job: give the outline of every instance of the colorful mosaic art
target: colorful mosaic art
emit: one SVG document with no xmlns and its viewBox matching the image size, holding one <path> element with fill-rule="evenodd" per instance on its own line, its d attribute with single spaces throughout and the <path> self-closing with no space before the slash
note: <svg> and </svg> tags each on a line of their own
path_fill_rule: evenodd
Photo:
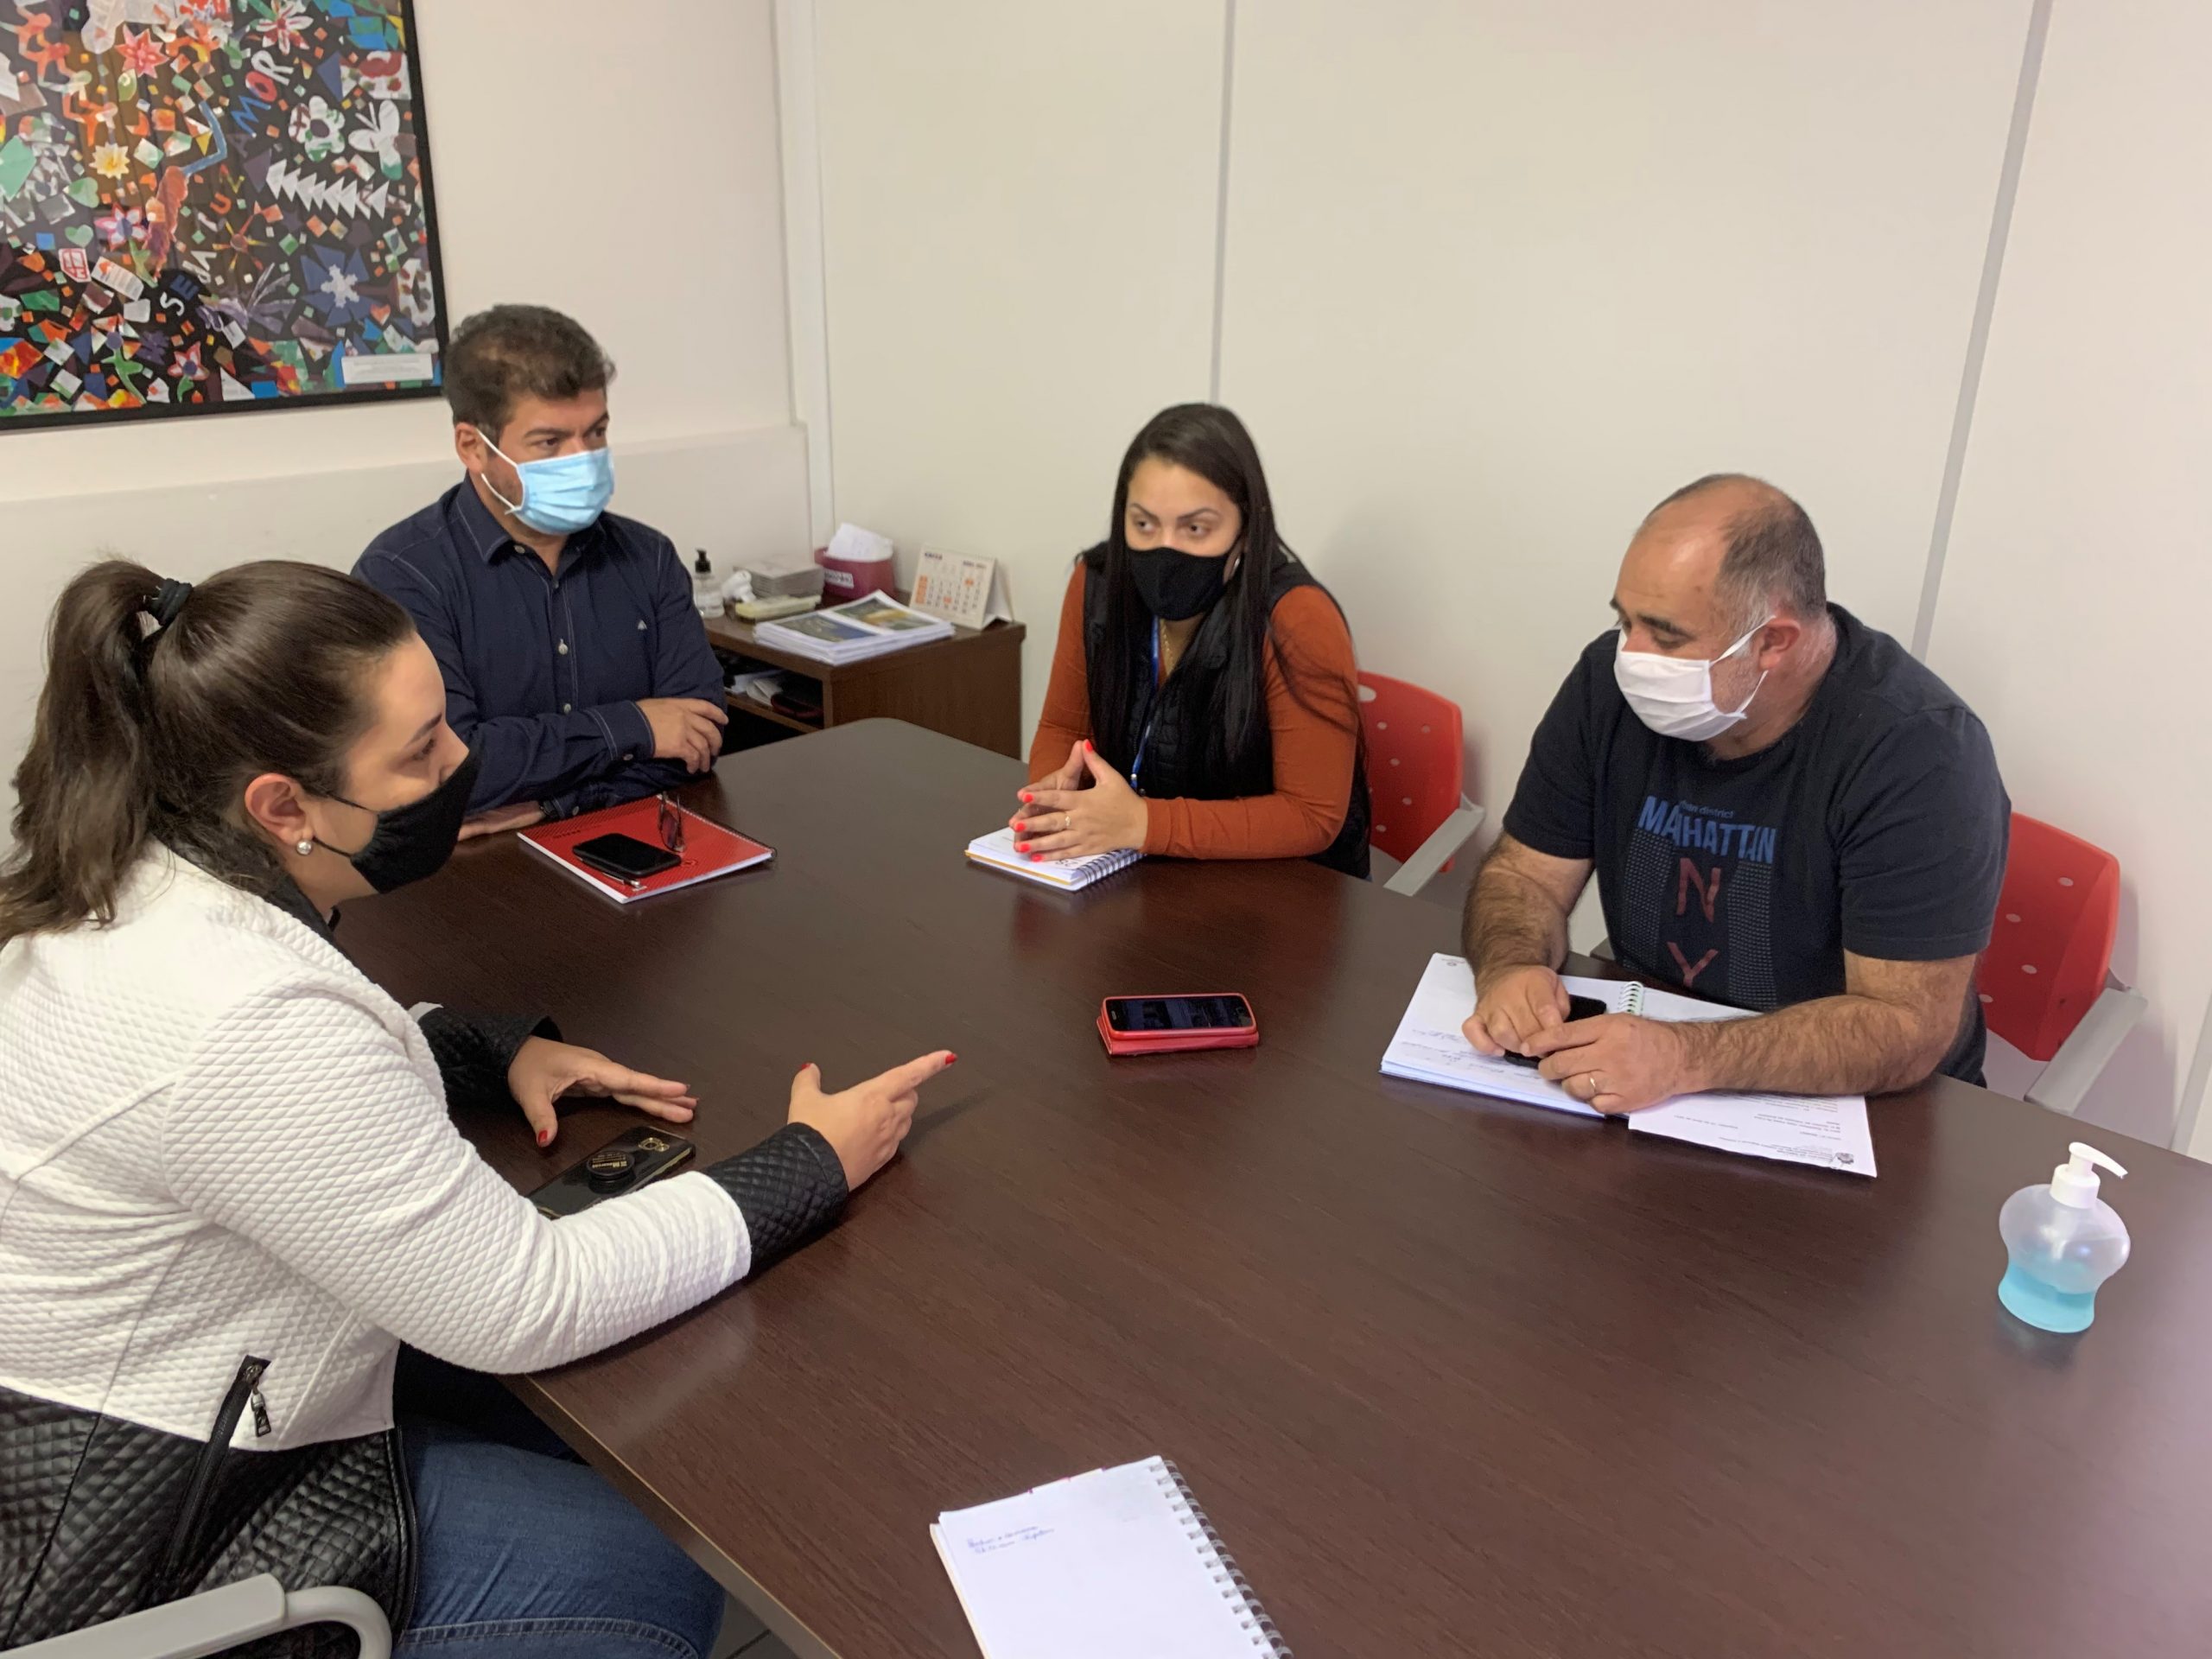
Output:
<svg viewBox="0 0 2212 1659">
<path fill-rule="evenodd" d="M 0 0 L 0 423 L 18 426 L 435 393 L 443 334 L 435 222 L 409 0 Z"/>
</svg>

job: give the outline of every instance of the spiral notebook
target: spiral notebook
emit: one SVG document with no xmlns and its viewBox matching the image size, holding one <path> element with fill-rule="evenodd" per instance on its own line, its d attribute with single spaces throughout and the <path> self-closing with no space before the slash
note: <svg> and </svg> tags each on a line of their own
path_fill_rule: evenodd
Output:
<svg viewBox="0 0 2212 1659">
<path fill-rule="evenodd" d="M 1630 1115 L 1630 1129 L 1749 1156 L 1814 1166 L 1872 1178 L 1877 1173 L 1866 1103 L 1864 1096 L 1821 1096 L 1728 1091 L 1681 1096 Z M 1584 1116 L 1599 1116 L 1588 1104 L 1529 1066 L 1481 1053 L 1471 1046 L 1461 1029 L 1477 1001 L 1471 971 L 1463 957 L 1433 955 L 1383 1056 L 1380 1069 L 1387 1075 Z M 1643 984 L 1564 976 L 1568 992 L 1602 1001 L 1609 1011 L 1671 1022 L 1723 1020 L 1746 1017 L 1744 1011 L 1707 1003 Z"/>
<path fill-rule="evenodd" d="M 1007 1499 L 941 1515 L 931 1533 L 986 1659 L 1288 1659 L 1289 1652 L 1173 1463 L 1154 1458 L 1060 1481 Z"/>
<path fill-rule="evenodd" d="M 1049 886 L 1071 891 L 1083 888 L 1139 861 L 1142 855 L 1135 849 L 1117 849 L 1082 859 L 1033 861 L 1015 850 L 1013 830 L 1002 829 L 969 842 L 965 855 L 971 861 Z"/>
</svg>

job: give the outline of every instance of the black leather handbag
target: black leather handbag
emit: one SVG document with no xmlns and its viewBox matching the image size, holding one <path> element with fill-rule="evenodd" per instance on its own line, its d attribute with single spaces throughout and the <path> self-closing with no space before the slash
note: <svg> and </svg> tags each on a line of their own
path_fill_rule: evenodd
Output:
<svg viewBox="0 0 2212 1659">
<path fill-rule="evenodd" d="M 248 1408 L 263 1416 L 258 1385 L 268 1362 L 250 1357 L 242 1361 L 205 1442 L 0 1389 L 0 1649 L 58 1636 L 268 1572 L 290 1591 L 326 1585 L 359 1589 L 378 1603 L 397 1634 L 410 1613 L 419 1556 L 415 1514 L 396 1430 L 267 1453 L 232 1448 L 232 1435 Z M 351 1659 L 357 1647 L 350 1631 L 320 1624 L 275 1636 L 238 1650 L 256 1659 Z"/>
</svg>

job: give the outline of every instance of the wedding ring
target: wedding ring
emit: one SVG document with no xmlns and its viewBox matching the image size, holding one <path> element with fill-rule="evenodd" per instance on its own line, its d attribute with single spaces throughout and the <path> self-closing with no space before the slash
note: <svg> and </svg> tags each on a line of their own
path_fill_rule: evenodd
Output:
<svg viewBox="0 0 2212 1659">
<path fill-rule="evenodd" d="M 1072 818 L 1071 812 L 1064 812 L 1063 833 L 1072 830 Z"/>
</svg>

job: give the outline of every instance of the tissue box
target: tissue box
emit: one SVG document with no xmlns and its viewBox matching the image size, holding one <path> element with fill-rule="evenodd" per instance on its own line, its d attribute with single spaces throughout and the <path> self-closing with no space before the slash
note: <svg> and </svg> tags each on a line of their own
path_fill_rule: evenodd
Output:
<svg viewBox="0 0 2212 1659">
<path fill-rule="evenodd" d="M 824 569 L 810 559 L 762 558 L 741 567 L 751 580 L 751 593 L 755 599 L 817 597 L 823 592 Z"/>
<path fill-rule="evenodd" d="M 841 524 L 828 546 L 815 556 L 823 572 L 823 587 L 830 603 L 843 603 L 876 592 L 891 593 L 893 577 L 893 545 L 890 539 L 849 524 Z"/>
</svg>

